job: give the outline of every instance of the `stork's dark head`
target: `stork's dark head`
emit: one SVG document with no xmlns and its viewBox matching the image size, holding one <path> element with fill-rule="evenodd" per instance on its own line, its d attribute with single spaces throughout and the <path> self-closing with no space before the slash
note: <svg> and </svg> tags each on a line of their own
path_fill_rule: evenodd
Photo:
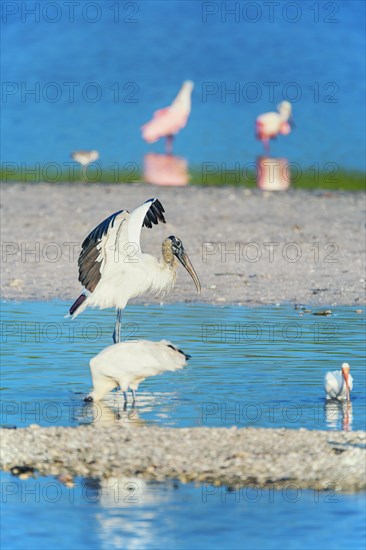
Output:
<svg viewBox="0 0 366 550">
<path fill-rule="evenodd" d="M 199 279 L 188 256 L 185 251 L 182 241 L 178 238 L 174 236 L 171 236 L 163 241 L 162 249 L 163 257 L 166 263 L 173 263 L 176 257 L 179 261 L 188 272 L 191 276 L 196 286 L 198 292 L 201 292 L 201 287 Z"/>
</svg>

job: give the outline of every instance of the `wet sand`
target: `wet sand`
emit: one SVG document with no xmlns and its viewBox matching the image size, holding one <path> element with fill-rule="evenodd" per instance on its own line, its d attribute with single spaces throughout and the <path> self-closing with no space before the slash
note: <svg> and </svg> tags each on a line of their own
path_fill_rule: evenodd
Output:
<svg viewBox="0 0 366 550">
<path fill-rule="evenodd" d="M 166 236 L 175 235 L 181 238 L 201 279 L 202 293 L 198 296 L 188 274 L 180 269 L 175 289 L 163 302 L 198 301 L 215 304 L 236 303 L 247 305 L 286 303 L 298 303 L 316 306 L 356 305 L 365 304 L 365 255 L 364 194 L 350 193 L 294 190 L 284 193 L 271 193 L 239 188 L 199 187 L 165 188 L 142 184 L 124 185 L 76 184 L 2 184 L 2 269 L 1 288 L 3 299 L 30 300 L 75 299 L 81 289 L 78 279 L 77 259 L 82 241 L 95 226 L 112 213 L 123 208 L 130 211 L 150 197 L 158 197 L 165 207 L 167 224 L 143 230 L 142 241 L 144 251 L 160 256 L 161 242 Z M 151 296 L 141 298 L 140 302 L 158 302 L 162 300 Z"/>
</svg>

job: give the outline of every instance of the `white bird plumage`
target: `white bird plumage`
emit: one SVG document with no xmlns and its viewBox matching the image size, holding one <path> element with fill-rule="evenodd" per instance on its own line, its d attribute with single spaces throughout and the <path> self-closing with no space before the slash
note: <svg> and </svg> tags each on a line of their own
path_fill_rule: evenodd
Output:
<svg viewBox="0 0 366 550">
<path fill-rule="evenodd" d="M 164 340 L 157 342 L 142 340 L 137 342 L 129 341 L 112 345 L 104 349 L 90 361 L 90 367 L 93 383 L 93 390 L 84 401 L 100 400 L 110 391 L 119 386 L 124 394 L 125 401 L 127 401 L 127 390 L 131 389 L 134 401 L 138 386 L 144 379 L 169 371 L 173 371 L 183 368 L 190 357 L 174 346 L 171 342 Z"/>
<path fill-rule="evenodd" d="M 95 150 L 88 151 L 82 150 L 79 151 L 75 151 L 71 153 L 71 157 L 77 162 L 83 166 L 85 166 L 99 159 L 99 152 Z"/>
<path fill-rule="evenodd" d="M 345 400 L 350 401 L 350 393 L 353 388 L 353 379 L 350 373 L 350 367 L 348 363 L 343 363 L 341 370 L 330 371 L 326 373 L 324 383 L 326 395 L 326 400 L 335 399 L 342 401 Z"/>
<path fill-rule="evenodd" d="M 130 213 L 122 210 L 113 214 L 96 227 L 84 240 L 78 262 L 79 268 L 79 280 L 84 286 L 82 293 L 71 307 L 69 312 L 75 319 L 87 306 L 103 308 L 113 307 L 117 309 L 117 319 L 114 335 L 115 343 L 120 341 L 120 330 L 121 312 L 126 306 L 129 300 L 146 293 L 161 294 L 169 292 L 175 284 L 178 260 L 190 274 L 199 292 L 200 282 L 180 239 L 170 236 L 162 242 L 162 260 L 141 252 L 140 239 L 141 230 L 143 226 L 151 228 L 152 224 L 165 223 L 164 209 L 158 199 L 150 199 Z"/>
</svg>

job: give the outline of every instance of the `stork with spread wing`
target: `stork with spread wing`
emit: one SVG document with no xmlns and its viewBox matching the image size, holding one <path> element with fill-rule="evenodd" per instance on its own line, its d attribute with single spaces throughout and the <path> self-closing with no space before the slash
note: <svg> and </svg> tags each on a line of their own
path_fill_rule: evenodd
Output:
<svg viewBox="0 0 366 550">
<path fill-rule="evenodd" d="M 158 199 L 150 199 L 130 213 L 124 210 L 114 213 L 97 226 L 84 240 L 78 262 L 79 268 L 79 280 L 85 287 L 68 312 L 75 318 L 88 306 L 102 309 L 113 307 L 118 311 L 113 337 L 115 343 L 120 342 L 121 315 L 129 300 L 146 293 L 165 294 L 173 288 L 176 278 L 178 261 L 182 264 L 191 276 L 199 293 L 201 289 L 199 280 L 180 239 L 174 236 L 167 237 L 162 244 L 162 259 L 141 252 L 140 235 L 142 227 L 152 228 L 152 224 L 165 223 L 164 209 Z"/>
</svg>

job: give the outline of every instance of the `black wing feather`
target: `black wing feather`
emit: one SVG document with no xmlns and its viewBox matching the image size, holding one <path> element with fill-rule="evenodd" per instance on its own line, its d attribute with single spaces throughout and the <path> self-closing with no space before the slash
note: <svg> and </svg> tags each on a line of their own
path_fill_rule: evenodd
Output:
<svg viewBox="0 0 366 550">
<path fill-rule="evenodd" d="M 92 293 L 99 282 L 101 277 L 100 268 L 100 262 L 96 261 L 99 255 L 99 251 L 97 247 L 103 237 L 108 233 L 109 229 L 113 227 L 116 217 L 125 210 L 120 210 L 107 218 L 103 221 L 94 229 L 90 233 L 85 239 L 82 244 L 82 250 L 79 256 L 78 262 L 79 270 L 79 280 L 84 287 Z M 165 211 L 162 205 L 158 199 L 149 199 L 146 203 L 151 202 L 150 207 L 145 216 L 142 227 L 151 228 L 160 222 L 166 223 L 164 216 Z"/>
<path fill-rule="evenodd" d="M 159 222 L 166 223 L 164 216 L 165 211 L 162 205 L 158 199 L 149 199 L 146 203 L 151 201 L 151 205 L 144 219 L 143 227 L 152 228 L 152 224 L 158 224 Z"/>
<path fill-rule="evenodd" d="M 180 349 L 170 344 L 166 344 L 168 345 L 166 346 L 176 351 L 185 356 L 186 360 L 189 360 L 191 357 L 192 356 L 187 354 Z"/>
<path fill-rule="evenodd" d="M 114 223 L 116 217 L 125 210 L 120 210 L 107 218 L 98 225 L 86 238 L 82 244 L 83 249 L 88 246 L 90 242 L 94 243 L 98 243 L 102 238 L 108 231 L 110 227 L 113 227 Z"/>
<path fill-rule="evenodd" d="M 91 292 L 93 292 L 99 281 L 101 276 L 100 271 L 100 262 L 96 261 L 99 255 L 99 251 L 97 247 L 104 235 L 106 235 L 109 229 L 113 227 L 116 217 L 125 210 L 120 210 L 107 218 L 103 221 L 94 229 L 90 233 L 85 239 L 82 244 L 82 250 L 79 256 L 78 262 L 79 270 L 79 280 L 84 287 Z"/>
</svg>

